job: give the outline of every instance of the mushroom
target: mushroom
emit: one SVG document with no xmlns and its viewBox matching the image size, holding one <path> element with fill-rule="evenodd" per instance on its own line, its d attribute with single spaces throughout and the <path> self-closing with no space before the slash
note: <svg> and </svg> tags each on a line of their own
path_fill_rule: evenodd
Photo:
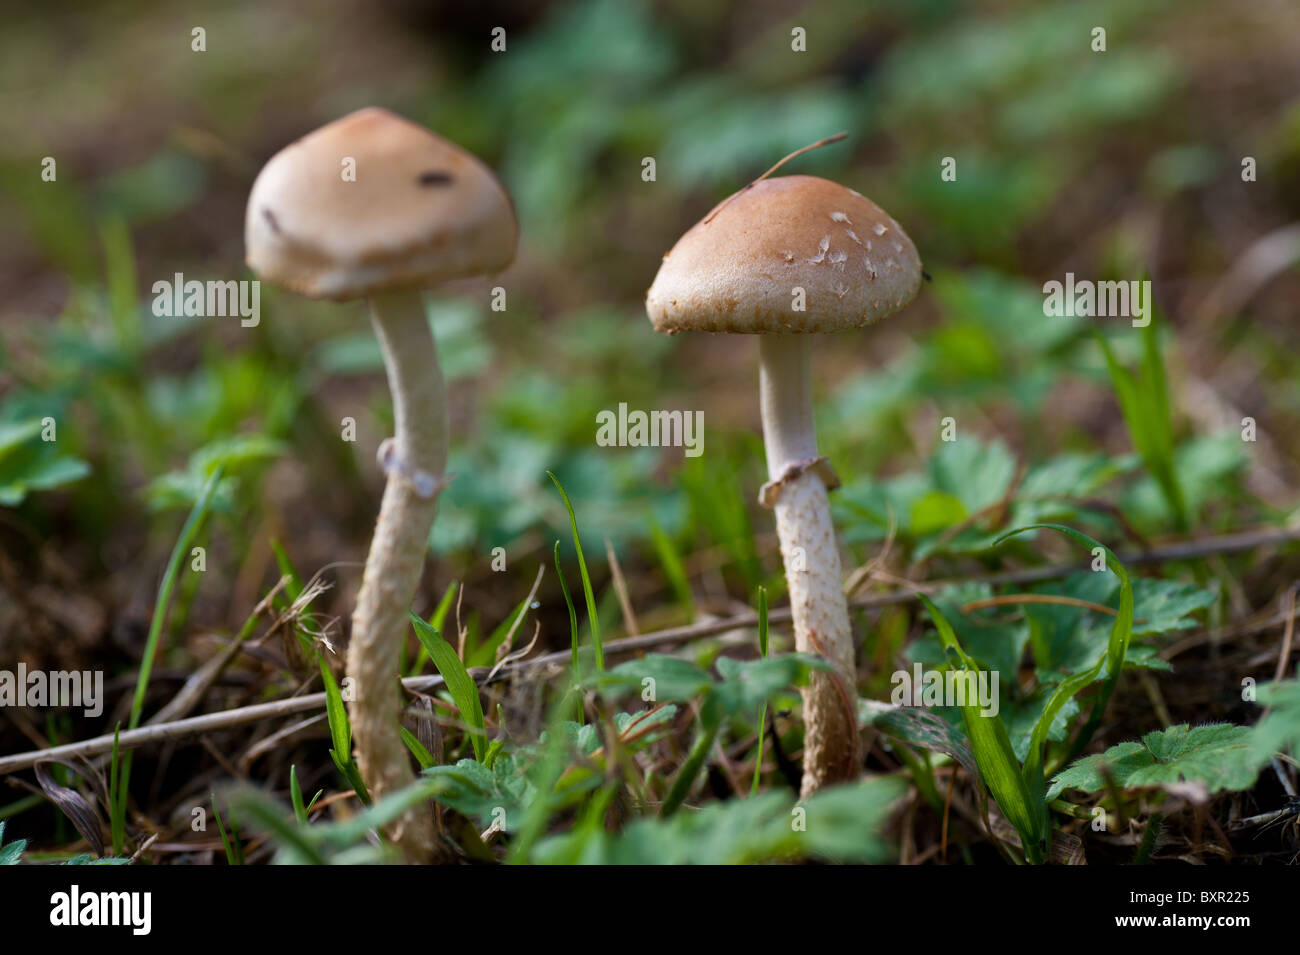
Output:
<svg viewBox="0 0 1300 955">
<path fill-rule="evenodd" d="M 827 460 L 818 453 L 812 410 L 812 335 L 863 326 L 906 306 L 917 294 L 923 273 L 916 248 L 898 223 L 864 195 L 818 177 L 795 175 L 757 180 L 725 200 L 683 236 L 669 252 L 647 294 L 646 311 L 658 332 L 704 331 L 759 335 L 761 413 L 769 480 L 760 493 L 760 503 L 774 509 L 791 602 L 797 650 L 820 653 L 833 665 L 833 672 L 817 671 L 804 691 L 805 736 L 803 794 L 858 774 L 858 755 L 854 646 L 827 492 L 839 484 Z"/>
<path fill-rule="evenodd" d="M 519 229 L 510 198 L 492 172 L 474 156 L 424 128 L 383 109 L 367 107 L 328 124 L 287 146 L 269 160 L 255 180 L 246 209 L 246 264 L 262 278 L 311 298 L 339 301 L 367 298 L 393 398 L 396 436 L 380 444 L 379 460 L 388 477 L 352 620 L 347 671 L 352 680 L 351 720 L 360 773 L 376 799 L 414 780 L 408 754 L 397 730 L 400 717 L 399 656 L 409 628 L 409 609 L 420 577 L 449 450 L 445 388 L 421 290 L 445 280 L 500 271 L 514 259 Z M 410 859 L 427 859 L 434 845 L 430 816 L 412 811 L 389 832 Z"/>
</svg>

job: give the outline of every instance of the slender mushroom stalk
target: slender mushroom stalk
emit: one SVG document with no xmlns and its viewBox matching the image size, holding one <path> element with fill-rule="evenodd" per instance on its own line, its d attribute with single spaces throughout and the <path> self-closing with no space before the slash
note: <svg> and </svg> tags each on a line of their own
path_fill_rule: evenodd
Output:
<svg viewBox="0 0 1300 955">
<path fill-rule="evenodd" d="M 369 788 L 378 793 L 392 792 L 414 781 L 406 748 L 396 731 L 402 704 L 393 676 L 398 675 L 402 637 L 409 628 L 408 609 L 420 579 L 448 454 L 448 425 L 445 392 L 435 342 L 427 320 L 420 291 L 378 293 L 370 299 L 373 326 L 382 350 L 394 408 L 395 439 L 381 447 L 381 460 L 388 477 L 353 616 L 346 672 L 352 677 L 352 728 L 360 770 Z M 428 814 L 412 813 L 390 833 L 410 858 L 426 858 L 433 848 L 433 832 Z"/>
<path fill-rule="evenodd" d="M 834 665 L 834 673 L 814 672 L 805 695 L 805 771 L 802 788 L 806 794 L 831 781 L 851 778 L 856 771 L 858 740 L 856 721 L 854 647 L 827 490 L 824 461 L 818 454 L 812 410 L 811 335 L 765 335 L 759 339 L 761 416 L 769 476 L 768 495 L 776 497 L 773 505 L 787 582 L 798 651 L 820 653 Z"/>
<path fill-rule="evenodd" d="M 360 774 L 377 799 L 414 781 L 410 758 L 400 737 L 399 653 L 410 632 L 408 614 L 419 582 L 447 459 L 448 421 L 443 380 L 421 290 L 446 280 L 501 271 L 513 260 L 519 229 L 509 197 L 489 169 L 474 157 L 426 129 L 379 108 L 362 109 L 313 132 L 277 153 L 261 171 L 250 195 L 246 218 L 246 262 L 259 275 L 308 297 L 340 301 L 367 298 L 383 354 L 394 405 L 396 436 L 380 444 L 379 459 L 388 480 L 354 612 L 347 668 L 352 681 L 351 720 Z M 418 806 L 387 830 L 409 861 L 427 861 L 436 848 L 430 811 Z"/>
<path fill-rule="evenodd" d="M 819 455 L 813 423 L 811 350 L 813 335 L 866 325 L 905 306 L 917 293 L 921 279 L 920 260 L 910 239 L 892 218 L 860 193 L 809 175 L 766 178 L 770 172 L 723 201 L 680 239 L 666 257 L 647 295 L 647 313 L 659 332 L 701 331 L 760 335 L 761 407 L 769 480 L 760 493 L 760 503 L 774 509 L 790 596 L 797 650 L 820 653 L 834 669 L 816 673 L 803 693 L 805 730 L 803 794 L 858 774 L 854 646 L 827 494 L 839 484 L 829 463 Z"/>
</svg>

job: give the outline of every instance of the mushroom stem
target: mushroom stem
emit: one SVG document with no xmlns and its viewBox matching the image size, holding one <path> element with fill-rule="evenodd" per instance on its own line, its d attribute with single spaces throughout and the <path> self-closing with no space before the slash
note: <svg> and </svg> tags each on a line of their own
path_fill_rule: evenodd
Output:
<svg viewBox="0 0 1300 955">
<path fill-rule="evenodd" d="M 414 782 L 409 755 L 398 733 L 401 708 L 399 673 L 400 650 L 410 628 L 408 613 L 420 578 L 447 457 L 448 425 L 444 384 L 421 293 L 417 291 L 401 291 L 371 296 L 372 322 L 382 350 L 395 410 L 395 466 L 389 473 L 352 621 L 347 670 L 352 679 L 351 717 L 357 758 L 363 779 L 375 800 Z M 428 808 L 417 807 L 396 822 L 388 832 L 410 861 L 427 861 L 435 850 L 432 823 Z"/>
<path fill-rule="evenodd" d="M 810 462 L 818 457 L 812 409 L 811 334 L 768 334 L 759 336 L 762 423 L 770 482 L 778 483 L 774 505 L 781 550 L 788 584 L 797 651 L 820 653 L 834 666 L 834 672 L 816 671 L 803 692 L 805 729 L 803 791 L 804 796 L 827 784 L 852 778 L 858 773 L 854 647 L 826 484 Z"/>
</svg>

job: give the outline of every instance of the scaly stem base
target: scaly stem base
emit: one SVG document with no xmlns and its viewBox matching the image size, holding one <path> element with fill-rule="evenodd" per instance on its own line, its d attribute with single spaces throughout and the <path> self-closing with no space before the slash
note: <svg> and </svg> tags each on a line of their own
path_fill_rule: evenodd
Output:
<svg viewBox="0 0 1300 955">
<path fill-rule="evenodd" d="M 859 773 L 854 648 L 840 562 L 825 484 L 819 475 L 808 469 L 789 478 L 787 470 L 792 463 L 818 457 L 812 414 L 811 335 L 760 335 L 761 403 L 769 477 L 773 481 L 784 479 L 774 505 L 779 540 L 788 583 L 797 651 L 822 654 L 834 667 L 833 672 L 815 671 L 803 693 L 805 730 L 803 792 L 805 796 L 825 785 L 855 777 Z"/>
</svg>

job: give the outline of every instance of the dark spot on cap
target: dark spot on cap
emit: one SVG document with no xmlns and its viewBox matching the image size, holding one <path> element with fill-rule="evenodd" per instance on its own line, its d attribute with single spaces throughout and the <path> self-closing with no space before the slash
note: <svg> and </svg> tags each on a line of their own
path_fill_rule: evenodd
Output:
<svg viewBox="0 0 1300 955">
<path fill-rule="evenodd" d="M 454 180 L 453 176 L 448 172 L 436 170 L 429 170 L 421 173 L 416 181 L 421 187 L 444 186 L 450 185 Z"/>
<path fill-rule="evenodd" d="M 277 219 L 269 208 L 262 208 L 262 214 L 274 233 L 281 234 L 281 230 L 278 223 Z"/>
</svg>

